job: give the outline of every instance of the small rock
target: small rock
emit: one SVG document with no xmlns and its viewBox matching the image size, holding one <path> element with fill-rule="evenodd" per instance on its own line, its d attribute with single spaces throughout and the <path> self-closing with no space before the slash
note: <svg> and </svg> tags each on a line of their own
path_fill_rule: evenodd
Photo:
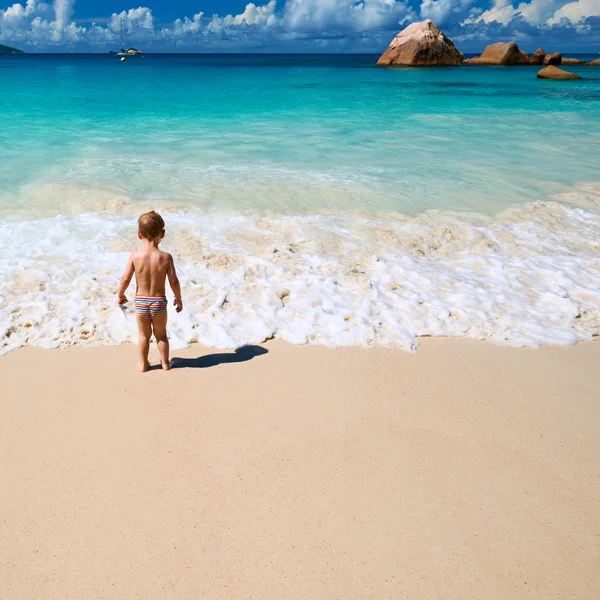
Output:
<svg viewBox="0 0 600 600">
<path fill-rule="evenodd" d="M 481 56 L 464 61 L 464 64 L 475 65 L 529 65 L 530 61 L 529 57 L 525 52 L 521 51 L 515 42 L 504 43 L 498 42 L 487 46 Z"/>
<path fill-rule="evenodd" d="M 598 59 L 594 59 L 596 60 L 586 63 L 584 63 L 588 66 L 600 66 L 600 58 Z"/>
<path fill-rule="evenodd" d="M 535 65 L 539 65 L 543 64 L 544 59 L 547 53 L 541 48 L 537 50 L 536 50 L 531 57 L 530 62 L 530 64 Z"/>
<path fill-rule="evenodd" d="M 565 58 L 563 57 L 561 65 L 583 65 L 586 63 L 585 62 L 578 59 L 572 58 Z"/>
<path fill-rule="evenodd" d="M 560 53 L 551 53 L 553 54 L 548 54 L 544 57 L 543 64 L 546 65 L 560 65 L 562 61 L 562 54 Z"/>
<path fill-rule="evenodd" d="M 566 71 L 551 65 L 542 69 L 537 73 L 537 77 L 542 79 L 563 80 L 572 80 L 581 79 L 580 76 Z"/>
</svg>

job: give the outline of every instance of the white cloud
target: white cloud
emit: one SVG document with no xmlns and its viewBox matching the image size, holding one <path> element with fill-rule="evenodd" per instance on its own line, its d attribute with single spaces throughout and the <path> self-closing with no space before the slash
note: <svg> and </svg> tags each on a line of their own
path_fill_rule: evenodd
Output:
<svg viewBox="0 0 600 600">
<path fill-rule="evenodd" d="M 561 3 L 554 0 L 533 0 L 529 3 L 521 3 L 517 9 L 525 21 L 534 24 L 542 24 L 556 11 L 556 7 Z"/>
<path fill-rule="evenodd" d="M 3 15 L 6 20 L 14 19 L 15 20 L 23 18 L 28 16 L 32 14 L 36 11 L 37 5 L 36 0 L 27 0 L 25 7 L 20 4 L 15 4 L 8 8 L 4 11 Z"/>
<path fill-rule="evenodd" d="M 172 40 L 180 47 L 185 38 L 194 39 L 198 41 L 206 41 L 213 37 L 235 37 L 236 33 L 242 30 L 252 30 L 258 35 L 279 25 L 279 21 L 276 15 L 277 0 L 271 0 L 266 4 L 262 5 L 248 4 L 243 13 L 236 15 L 227 15 L 222 17 L 218 15 L 207 17 L 202 11 L 196 14 L 191 18 L 187 17 L 176 19 L 172 26 L 163 28 L 157 35 L 157 39 Z"/>
<path fill-rule="evenodd" d="M 122 22 L 124 31 L 128 36 L 134 36 L 138 35 L 143 39 L 154 33 L 154 22 L 151 9 L 144 7 L 137 8 L 112 14 L 109 21 L 108 28 L 114 33 L 120 32 L 121 21 Z"/>
<path fill-rule="evenodd" d="M 568 3 L 555 12 L 551 18 L 547 22 L 548 25 L 558 24 L 563 18 L 574 24 L 580 23 L 589 17 L 600 17 L 600 0 L 579 0 L 577 1 Z"/>
<path fill-rule="evenodd" d="M 74 0 L 55 0 L 52 7 L 47 3 L 34 0 L 28 0 L 25 4 L 16 3 L 4 10 L 0 10 L 0 39 L 13 41 L 18 40 L 26 41 L 34 45 L 42 43 L 52 44 L 75 38 L 77 37 L 77 26 L 70 21 L 73 11 Z"/>
<path fill-rule="evenodd" d="M 487 24 L 493 22 L 504 24 L 507 24 L 517 13 L 516 9 L 511 3 L 504 0 L 495 0 L 491 8 L 485 11 L 477 13 L 472 13 L 468 18 L 463 21 L 463 25 L 473 25 L 479 23 L 483 23 Z"/>
<path fill-rule="evenodd" d="M 56 41 L 61 41 L 64 34 L 69 32 L 64 31 L 69 27 L 71 17 L 74 11 L 75 0 L 55 0 L 54 5 L 55 15 L 53 39 Z"/>
<path fill-rule="evenodd" d="M 158 37 L 154 27 L 154 22 L 151 9 L 146 7 L 133 8 L 118 14 L 112 14 L 105 25 L 93 24 L 89 27 L 80 26 L 71 20 L 73 16 L 75 0 L 55 0 L 52 8 L 45 3 L 34 0 L 27 0 L 25 6 L 17 3 L 4 10 L 0 10 L 0 40 L 24 43 L 42 48 L 46 48 L 59 45 L 69 47 L 81 42 L 91 45 L 104 45 L 116 42 L 119 38 L 121 18 L 129 42 L 134 39 L 149 40 Z M 182 33 L 182 22 L 178 19 L 171 29 Z"/>
<path fill-rule="evenodd" d="M 228 15 L 222 20 L 226 26 L 247 24 L 250 25 L 271 24 L 271 25 L 275 24 L 275 18 L 274 14 L 276 9 L 276 0 L 271 0 L 268 4 L 261 6 L 257 6 L 250 2 L 246 7 L 244 13 L 234 16 Z"/>
<path fill-rule="evenodd" d="M 323 33 L 338 31 L 349 31 L 362 32 L 386 29 L 396 29 L 410 16 L 414 15 L 412 9 L 404 1 L 392 0 L 287 0 L 283 13 L 284 25 L 288 31 Z"/>
<path fill-rule="evenodd" d="M 272 0 L 266 4 L 258 7 L 253 3 L 249 3 L 246 7 L 244 12 L 238 15 L 228 15 L 221 17 L 215 14 L 207 24 L 205 29 L 207 34 L 214 33 L 212 34 L 223 35 L 229 29 L 235 29 L 241 27 L 252 27 L 256 29 L 266 29 L 276 26 L 278 23 L 275 13 L 277 4 L 276 0 Z"/>
<path fill-rule="evenodd" d="M 495 0 L 491 8 L 477 16 L 472 16 L 465 20 L 463 24 L 487 23 L 486 24 L 495 22 L 506 25 L 515 17 L 520 16 L 527 22 L 532 24 L 539 25 L 543 24 L 556 10 L 561 3 L 561 0 L 531 0 L 531 2 L 522 2 L 516 6 L 505 0 Z"/>
<path fill-rule="evenodd" d="M 201 12 L 194 15 L 192 19 L 185 17 L 182 19 L 178 19 L 175 21 L 171 30 L 162 30 L 164 31 L 172 33 L 174 37 L 180 38 L 185 35 L 199 32 L 203 27 L 203 21 L 204 13 Z"/>
<path fill-rule="evenodd" d="M 436 24 L 441 26 L 447 21 L 450 16 L 462 13 L 472 6 L 476 0 L 423 0 L 420 7 L 420 17 L 427 19 L 432 19 Z"/>
<path fill-rule="evenodd" d="M 248 3 L 241 14 L 215 15 L 209 16 L 199 12 L 190 17 L 185 16 L 157 29 L 152 9 L 142 6 L 99 18 L 95 23 L 74 21 L 75 0 L 23 0 L 0 10 L 0 42 L 43 50 L 56 48 L 104 51 L 115 48 L 118 43 L 121 19 L 124 26 L 126 44 L 139 46 L 150 51 L 189 47 L 194 49 L 275 46 L 281 48 L 293 40 L 307 49 L 343 48 L 345 44 L 356 48 L 359 42 L 364 49 L 369 44 L 384 47 L 390 33 L 399 31 L 407 22 L 419 18 L 406 0 L 284 0 L 263 0 L 264 4 Z M 450 26 L 463 14 L 469 12 L 469 17 L 461 23 L 466 27 L 459 33 L 464 40 L 473 39 L 483 31 L 486 24 L 495 23 L 506 25 L 523 21 L 541 27 L 573 23 L 573 31 L 582 29 L 585 17 L 600 16 L 600 0 L 531 0 L 514 4 L 509 0 L 493 0 L 489 9 L 484 11 L 474 7 L 475 0 L 414 0 L 422 18 L 431 18 L 439 24 Z"/>
<path fill-rule="evenodd" d="M 563 18 L 576 25 L 589 17 L 600 16 L 600 0 L 580 0 L 568 3 L 564 0 L 532 0 L 528 2 L 522 2 L 515 6 L 507 0 L 496 0 L 490 9 L 485 11 L 479 15 L 473 15 L 464 21 L 465 25 L 480 23 L 490 24 L 495 22 L 506 26 L 514 17 L 519 17 L 529 24 L 540 26 L 558 24 Z"/>
</svg>

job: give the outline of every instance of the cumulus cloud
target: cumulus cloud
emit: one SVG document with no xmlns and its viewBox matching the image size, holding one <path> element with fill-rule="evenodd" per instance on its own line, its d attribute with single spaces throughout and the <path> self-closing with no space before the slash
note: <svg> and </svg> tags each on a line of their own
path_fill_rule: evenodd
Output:
<svg viewBox="0 0 600 600">
<path fill-rule="evenodd" d="M 522 2 L 516 6 L 506 0 L 495 0 L 491 8 L 476 17 L 471 17 L 464 22 L 472 24 L 479 22 L 488 23 L 496 22 L 506 25 L 513 19 L 518 16 L 528 23 L 537 24 L 543 24 L 556 10 L 557 4 L 557 0 L 531 0 L 531 2 Z"/>
<path fill-rule="evenodd" d="M 474 24 L 479 22 L 488 24 L 494 22 L 506 25 L 515 19 L 521 19 L 527 23 L 540 26 L 549 26 L 557 24 L 563 19 L 572 24 L 578 24 L 591 17 L 600 16 L 600 0 L 579 0 L 567 3 L 567 0 L 532 0 L 528 2 L 522 2 L 515 6 L 509 0 L 494 0 L 491 8 L 478 15 L 472 16 L 465 20 L 465 24 Z"/>
<path fill-rule="evenodd" d="M 416 14 L 404 0 L 287 0 L 278 12 L 277 0 L 270 0 L 264 4 L 248 3 L 241 14 L 214 15 L 209 17 L 202 12 L 176 19 L 171 25 L 156 29 L 151 9 L 146 7 L 133 8 L 111 16 L 106 25 L 94 23 L 86 27 L 72 22 L 75 0 L 55 0 L 49 15 L 48 5 L 36 0 L 27 0 L 26 5 L 16 4 L 0 12 L 0 39 L 24 40 L 33 45 L 47 46 L 76 44 L 82 42 L 98 45 L 116 41 L 122 19 L 129 42 L 137 41 L 207 43 L 212 39 L 248 39 L 253 35 L 258 39 L 268 36 L 285 41 L 298 35 L 318 39 L 343 34 L 358 34 L 396 31 L 407 21 L 416 18 Z"/>
<path fill-rule="evenodd" d="M 49 47 L 59 45 L 68 47 L 82 43 L 93 45 L 104 45 L 117 41 L 122 21 L 129 41 L 158 41 L 166 39 L 174 39 L 191 34 L 210 31 L 216 29 L 233 28 L 245 25 L 256 26 L 262 23 L 273 24 L 269 19 L 274 19 L 276 0 L 272 0 L 263 7 L 250 3 L 241 15 L 214 16 L 206 21 L 202 12 L 190 18 L 177 19 L 172 25 L 161 30 L 155 30 L 152 10 L 147 7 L 139 7 L 112 14 L 106 21 L 106 25 L 94 23 L 87 27 L 73 22 L 75 0 L 55 0 L 52 6 L 37 0 L 27 0 L 25 5 L 18 3 L 0 11 L 0 41 L 23 42 L 32 46 Z"/>
<path fill-rule="evenodd" d="M 203 12 L 199 12 L 190 19 L 186 15 L 183 19 L 179 18 L 174 22 L 173 26 L 170 30 L 174 37 L 180 38 L 186 35 L 197 33 L 203 28 L 203 22 L 204 14 Z"/>
<path fill-rule="evenodd" d="M 70 21 L 73 12 L 74 0 L 55 0 L 53 5 L 35 0 L 29 0 L 24 4 L 16 3 L 4 10 L 0 10 L 0 39 L 7 40 L 23 40 L 35 45 L 41 42 L 54 43 L 60 43 L 70 38 L 77 37 L 77 26 Z"/>
<path fill-rule="evenodd" d="M 248 24 L 246 25 L 255 25 L 264 24 L 271 26 L 276 24 L 275 12 L 276 8 L 276 0 L 271 0 L 268 4 L 261 6 L 257 6 L 250 2 L 243 13 L 235 16 L 231 15 L 228 15 L 222 20 L 225 26 Z"/>
<path fill-rule="evenodd" d="M 24 6 L 20 4 L 15 4 L 7 8 L 3 13 L 3 17 L 8 21 L 21 19 L 29 16 L 35 13 L 37 9 L 41 7 L 41 3 L 36 2 L 36 0 L 27 0 L 26 5 Z M 47 10 L 48 6 L 44 4 L 44 8 Z"/>
<path fill-rule="evenodd" d="M 452 16 L 461 15 L 474 4 L 476 0 L 423 0 L 420 7 L 420 17 L 432 20 L 441 26 Z"/>
<path fill-rule="evenodd" d="M 95 22 L 75 20 L 75 0 L 27 0 L 0 9 L 0 42 L 42 50 L 59 48 L 64 49 L 106 51 L 117 46 L 121 21 L 125 29 L 127 43 L 152 51 L 179 49 L 212 49 L 265 48 L 314 50 L 343 49 L 381 50 L 396 33 L 410 22 L 423 18 L 431 18 L 444 28 L 445 32 L 457 42 L 479 48 L 491 39 L 533 40 L 551 31 L 568 39 L 582 39 L 581 45 L 589 46 L 600 38 L 600 0 L 532 0 L 526 1 L 492 0 L 486 11 L 473 0 L 264 0 L 262 4 L 250 2 L 240 14 L 207 15 L 203 12 L 181 17 L 158 28 L 151 8 L 141 6 L 100 18 Z"/>
<path fill-rule="evenodd" d="M 600 17 L 600 0 L 580 0 L 563 5 L 559 10 L 558 9 L 547 22 L 550 25 L 557 24 L 563 19 L 565 19 L 571 23 L 578 24 L 584 21 L 590 17 Z"/>
<path fill-rule="evenodd" d="M 246 7 L 243 13 L 236 15 L 228 15 L 221 17 L 214 15 L 206 25 L 206 33 L 211 34 L 224 35 L 229 31 L 234 31 L 241 28 L 246 29 L 262 30 L 271 28 L 278 25 L 278 20 L 275 15 L 276 5 L 276 0 L 272 0 L 267 4 L 258 7 L 253 3 L 249 3 Z"/>
<path fill-rule="evenodd" d="M 123 28 L 129 37 L 138 37 L 145 40 L 147 36 L 154 34 L 154 19 L 151 9 L 144 7 L 137 8 L 112 14 L 108 24 L 108 29 L 115 34 L 120 31 L 121 23 L 123 24 Z"/>
<path fill-rule="evenodd" d="M 54 5 L 55 12 L 54 31 L 54 37 L 55 41 L 60 41 L 65 31 L 69 26 L 71 17 L 74 11 L 75 0 L 55 0 Z"/>
<path fill-rule="evenodd" d="M 486 24 L 495 22 L 503 24 L 507 24 L 514 18 L 517 13 L 517 9 L 509 2 L 505 0 L 494 0 L 492 8 L 477 14 L 472 14 L 464 21 L 463 25 L 473 25 L 477 23 L 486 23 Z"/>
<path fill-rule="evenodd" d="M 406 2 L 395 0 L 287 0 L 283 13 L 284 25 L 288 31 L 310 33 L 317 33 L 343 31 L 364 32 L 380 30 L 395 30 L 408 19 L 414 16 L 414 12 Z"/>
</svg>

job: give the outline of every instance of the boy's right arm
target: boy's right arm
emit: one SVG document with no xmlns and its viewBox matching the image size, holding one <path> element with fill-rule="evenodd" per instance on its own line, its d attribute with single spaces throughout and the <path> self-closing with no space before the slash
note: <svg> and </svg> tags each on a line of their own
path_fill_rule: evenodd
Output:
<svg viewBox="0 0 600 600">
<path fill-rule="evenodd" d="M 118 301 L 119 305 L 126 304 L 128 301 L 125 295 L 125 291 L 126 291 L 130 283 L 134 273 L 133 252 L 129 258 L 127 265 L 119 283 L 117 291 Z"/>
<path fill-rule="evenodd" d="M 181 291 L 179 279 L 178 279 L 173 259 L 171 255 L 169 255 L 169 262 L 167 272 L 169 283 L 175 297 L 174 304 L 178 313 L 183 309 L 183 304 L 181 296 Z"/>
</svg>

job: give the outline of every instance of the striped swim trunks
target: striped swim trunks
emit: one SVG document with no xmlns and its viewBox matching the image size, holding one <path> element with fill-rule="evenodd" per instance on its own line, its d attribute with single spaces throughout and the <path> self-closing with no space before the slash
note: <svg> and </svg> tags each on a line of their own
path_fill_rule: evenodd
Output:
<svg viewBox="0 0 600 600">
<path fill-rule="evenodd" d="M 166 297 L 148 297 L 136 296 L 135 299 L 134 304 L 136 312 L 142 317 L 151 319 L 166 313 L 168 301 L 167 301 Z"/>
</svg>

